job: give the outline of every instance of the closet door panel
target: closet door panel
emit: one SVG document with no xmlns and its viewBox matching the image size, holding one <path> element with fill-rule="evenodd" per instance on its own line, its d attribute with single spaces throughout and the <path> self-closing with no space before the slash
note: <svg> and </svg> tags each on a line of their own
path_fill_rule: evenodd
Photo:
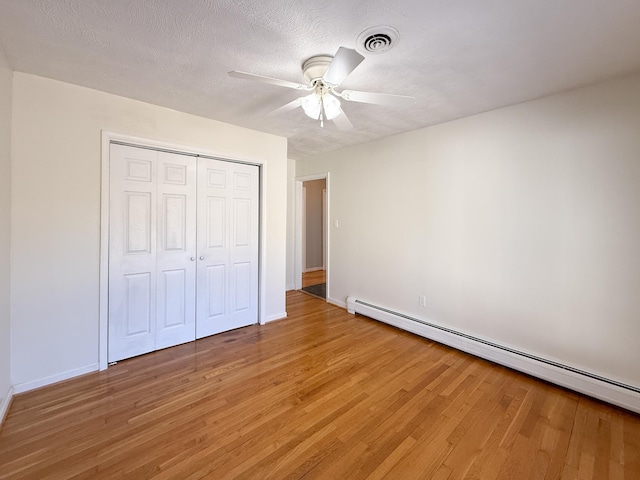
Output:
<svg viewBox="0 0 640 480">
<path fill-rule="evenodd" d="M 199 158 L 198 163 L 198 227 L 197 319 L 196 334 L 198 338 L 240 327 L 257 323 L 258 271 L 258 167 L 211 159 Z"/>
<path fill-rule="evenodd" d="M 108 360 L 111 362 L 146 353 L 155 349 L 156 285 L 156 175 L 155 152 L 117 145 L 111 145 L 110 172 L 109 317 Z"/>
<path fill-rule="evenodd" d="M 232 186 L 229 193 L 231 206 L 230 211 L 231 245 L 229 254 L 232 276 L 230 284 L 230 299 L 229 324 L 233 328 L 257 322 L 258 288 L 258 240 L 259 236 L 258 225 L 259 204 L 258 167 L 250 165 L 233 164 L 232 173 Z"/>
<path fill-rule="evenodd" d="M 196 157 L 162 152 L 158 152 L 158 208 L 157 224 L 158 232 L 157 265 L 158 277 L 157 292 L 156 349 L 159 349 L 195 340 L 196 262 Z"/>
<path fill-rule="evenodd" d="M 196 199 L 196 158 L 187 156 L 161 152 L 153 150 L 112 144 L 110 150 L 109 318 L 108 361 L 113 362 L 195 339 Z"/>
<path fill-rule="evenodd" d="M 227 286 L 229 281 L 228 262 L 229 241 L 228 222 L 228 174 L 225 162 L 199 158 L 198 163 L 198 232 L 197 245 L 198 251 L 196 319 L 196 337 L 200 338 L 224 331 L 221 327 L 225 321 L 228 309 L 228 290 Z"/>
<path fill-rule="evenodd" d="M 237 314 L 251 309 L 251 302 L 252 298 L 251 291 L 251 262 L 236 262 L 233 266 L 232 285 L 233 283 L 233 296 L 231 305 L 233 314 Z"/>
<path fill-rule="evenodd" d="M 208 300 L 207 305 L 206 318 L 210 321 L 214 321 L 218 318 L 222 318 L 226 311 L 227 286 L 226 285 L 228 276 L 226 270 L 226 265 L 221 264 L 219 265 L 210 265 L 206 266 L 206 275 L 207 281 L 203 295 Z"/>
</svg>

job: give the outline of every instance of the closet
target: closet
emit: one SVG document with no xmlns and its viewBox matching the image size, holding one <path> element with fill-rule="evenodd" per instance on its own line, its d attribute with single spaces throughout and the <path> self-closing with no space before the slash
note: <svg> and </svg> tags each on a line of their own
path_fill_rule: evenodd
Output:
<svg viewBox="0 0 640 480">
<path fill-rule="evenodd" d="M 108 361 L 112 362 L 186 342 L 224 331 L 258 323 L 258 309 L 259 167 L 252 165 L 111 143 L 110 150 Z"/>
</svg>

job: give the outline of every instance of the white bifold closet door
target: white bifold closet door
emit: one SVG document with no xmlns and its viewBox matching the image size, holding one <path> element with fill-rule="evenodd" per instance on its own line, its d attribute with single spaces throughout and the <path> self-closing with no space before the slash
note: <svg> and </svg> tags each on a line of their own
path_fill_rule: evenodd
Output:
<svg viewBox="0 0 640 480">
<path fill-rule="evenodd" d="M 196 158 L 188 156 L 112 144 L 110 160 L 109 323 L 108 360 L 114 361 L 193 340 L 195 334 L 196 264 Z"/>
<path fill-rule="evenodd" d="M 109 313 L 108 361 L 112 362 L 193 340 L 207 335 L 257 323 L 258 267 L 258 167 L 128 146 L 111 144 L 110 160 Z"/>
<path fill-rule="evenodd" d="M 197 311 L 196 334 L 197 338 L 252 324 L 257 323 L 258 289 L 258 167 L 203 158 L 198 158 L 198 232 Z"/>
</svg>

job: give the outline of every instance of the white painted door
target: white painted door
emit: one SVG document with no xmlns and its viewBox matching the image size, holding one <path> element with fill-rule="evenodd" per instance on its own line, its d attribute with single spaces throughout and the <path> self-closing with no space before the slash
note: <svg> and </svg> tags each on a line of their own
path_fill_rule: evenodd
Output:
<svg viewBox="0 0 640 480">
<path fill-rule="evenodd" d="M 110 222 L 109 245 L 109 317 L 108 362 L 116 361 L 195 339 L 195 322 L 196 214 L 196 158 L 187 156 L 112 144 L 110 148 Z"/>
<path fill-rule="evenodd" d="M 157 256 L 156 261 L 157 277 L 156 350 L 195 340 L 196 258 L 196 158 L 190 156 L 158 152 L 158 175 Z"/>
<path fill-rule="evenodd" d="M 211 159 L 198 158 L 198 227 L 197 243 L 198 247 L 196 333 L 197 338 L 257 323 L 258 319 L 258 206 L 259 192 L 258 179 L 259 171 L 257 166 L 240 164 Z"/>
</svg>

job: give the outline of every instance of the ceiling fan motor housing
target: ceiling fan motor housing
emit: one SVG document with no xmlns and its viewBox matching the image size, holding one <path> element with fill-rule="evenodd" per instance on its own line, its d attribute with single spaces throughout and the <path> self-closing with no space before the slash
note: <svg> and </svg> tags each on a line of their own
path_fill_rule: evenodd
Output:
<svg viewBox="0 0 640 480">
<path fill-rule="evenodd" d="M 302 64 L 303 76 L 311 86 L 317 80 L 322 79 L 322 78 L 333 58 L 332 56 L 326 55 L 317 55 L 309 58 Z"/>
</svg>

